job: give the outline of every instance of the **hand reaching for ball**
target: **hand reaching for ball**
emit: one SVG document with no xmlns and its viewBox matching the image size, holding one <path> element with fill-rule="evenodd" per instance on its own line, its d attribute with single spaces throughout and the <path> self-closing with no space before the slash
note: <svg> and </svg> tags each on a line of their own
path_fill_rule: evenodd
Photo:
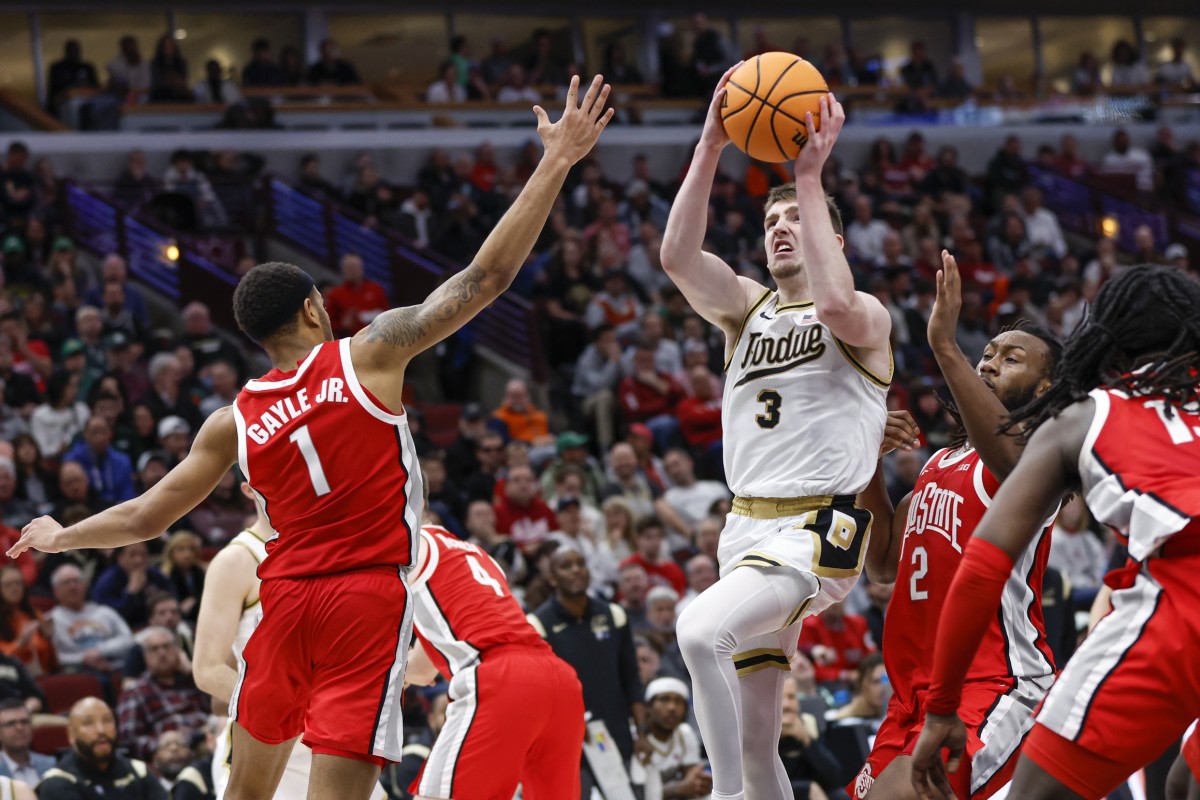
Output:
<svg viewBox="0 0 1200 800">
<path fill-rule="evenodd" d="M 824 164 L 832 150 L 845 121 L 845 111 L 831 92 L 820 98 L 819 105 L 820 124 L 819 129 L 814 125 L 813 114 L 810 112 L 805 115 L 805 125 L 807 132 L 807 142 L 800 151 L 794 163 L 794 170 L 797 184 L 806 179 L 819 181 Z"/>
<path fill-rule="evenodd" d="M 722 109 L 727 93 L 726 85 L 733 74 L 744 62 L 740 61 L 727 70 L 719 80 L 708 110 L 701 137 L 701 144 L 714 150 L 720 151 L 732 141 L 727 132 L 722 117 Z"/>
</svg>

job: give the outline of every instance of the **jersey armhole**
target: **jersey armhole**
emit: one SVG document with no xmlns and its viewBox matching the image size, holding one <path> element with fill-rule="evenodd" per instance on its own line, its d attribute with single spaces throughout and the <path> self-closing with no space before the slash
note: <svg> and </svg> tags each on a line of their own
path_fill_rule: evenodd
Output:
<svg viewBox="0 0 1200 800">
<path fill-rule="evenodd" d="M 729 345 L 729 353 L 725 360 L 724 371 L 727 373 L 732 362 L 733 357 L 739 343 L 746 327 L 749 321 L 754 315 L 774 293 L 771 289 L 764 289 L 763 293 L 751 306 L 744 316 L 732 341 Z"/>
<path fill-rule="evenodd" d="M 439 546 L 430 533 L 423 526 L 419 532 L 420 538 L 426 541 L 428 551 L 426 560 L 419 573 L 410 579 L 409 584 L 410 591 L 416 592 L 426 584 L 436 569 L 440 560 Z"/>
<path fill-rule="evenodd" d="M 395 414 L 386 409 L 367 392 L 358 379 L 352 360 L 350 348 L 351 338 L 344 338 L 339 341 L 339 347 L 344 375 L 352 394 L 362 407 L 375 418 L 386 423 L 396 425 L 407 424 L 406 413 Z"/>
</svg>

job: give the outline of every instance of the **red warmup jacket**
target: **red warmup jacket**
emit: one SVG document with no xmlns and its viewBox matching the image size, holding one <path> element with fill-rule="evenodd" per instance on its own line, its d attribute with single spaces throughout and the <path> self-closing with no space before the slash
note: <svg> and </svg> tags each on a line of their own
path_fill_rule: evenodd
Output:
<svg viewBox="0 0 1200 800">
<path fill-rule="evenodd" d="M 667 394 L 660 394 L 648 385 L 639 381 L 633 376 L 626 377 L 620 383 L 618 389 L 622 414 L 629 423 L 642 422 L 664 414 L 672 414 L 680 400 L 686 395 L 676 382 L 669 376 L 659 373 L 658 377 L 668 384 Z"/>
<path fill-rule="evenodd" d="M 840 629 L 832 629 L 821 616 L 807 617 L 802 627 L 799 642 L 799 649 L 809 653 L 815 645 L 822 645 L 836 651 L 837 657 L 834 662 L 823 665 L 815 664 L 815 677 L 818 682 L 843 681 L 853 682 L 855 671 L 865 656 L 877 649 L 871 638 L 867 620 L 862 616 L 845 614 Z"/>
</svg>

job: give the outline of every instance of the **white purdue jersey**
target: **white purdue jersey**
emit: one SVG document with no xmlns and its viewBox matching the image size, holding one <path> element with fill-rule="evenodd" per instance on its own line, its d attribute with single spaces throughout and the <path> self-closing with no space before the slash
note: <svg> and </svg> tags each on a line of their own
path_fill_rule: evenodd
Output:
<svg viewBox="0 0 1200 800">
<path fill-rule="evenodd" d="M 232 649 L 233 654 L 240 666 L 243 660 L 242 655 L 247 642 L 262 617 L 262 608 L 256 592 L 256 598 L 253 603 L 244 605 Z M 243 530 L 230 541 L 230 545 L 236 545 L 244 547 L 251 552 L 257 563 L 261 564 L 266 557 L 266 542 L 257 535 L 249 530 Z"/>
<path fill-rule="evenodd" d="M 885 399 L 890 376 L 875 376 L 858 361 L 850 347 L 836 339 L 828 327 L 818 321 L 813 303 L 780 305 L 777 292 L 766 291 L 753 306 L 743 323 L 729 359 L 722 406 L 725 472 L 730 489 L 740 497 L 784 498 L 856 494 L 867 486 L 874 473 L 887 415 Z"/>
</svg>

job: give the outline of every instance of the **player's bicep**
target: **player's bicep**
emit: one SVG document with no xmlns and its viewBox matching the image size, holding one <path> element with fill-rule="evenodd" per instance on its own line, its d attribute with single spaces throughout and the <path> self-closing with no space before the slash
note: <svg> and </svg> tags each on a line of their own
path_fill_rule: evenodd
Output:
<svg viewBox="0 0 1200 800">
<path fill-rule="evenodd" d="M 160 533 L 195 507 L 207 497 L 237 460 L 238 436 L 231 408 L 227 407 L 214 413 L 202 426 L 187 456 L 159 482 L 144 494 L 131 502 L 136 504 L 132 524 L 134 530 L 150 536 Z"/>
<path fill-rule="evenodd" d="M 355 336 L 356 343 L 402 351 L 410 355 L 426 350 L 456 332 L 497 298 L 508 286 L 477 264 L 473 263 L 449 278 L 429 295 L 422 303 L 390 310 L 379 315 Z"/>
<path fill-rule="evenodd" d="M 1015 468 L 1003 483 L 973 536 L 992 542 L 1016 560 L 1057 507 L 1063 496 L 1077 481 L 1076 461 L 1091 417 L 1091 408 L 1086 408 L 1086 420 L 1080 413 L 1080 404 L 1041 425 L 1031 438 Z"/>
<path fill-rule="evenodd" d="M 887 347 L 890 338 L 892 322 L 890 314 L 880 301 L 872 295 L 862 292 L 855 292 L 853 300 L 844 311 L 834 314 L 818 309 L 821 320 L 839 340 L 853 347 L 869 349 L 882 349 Z"/>
</svg>

